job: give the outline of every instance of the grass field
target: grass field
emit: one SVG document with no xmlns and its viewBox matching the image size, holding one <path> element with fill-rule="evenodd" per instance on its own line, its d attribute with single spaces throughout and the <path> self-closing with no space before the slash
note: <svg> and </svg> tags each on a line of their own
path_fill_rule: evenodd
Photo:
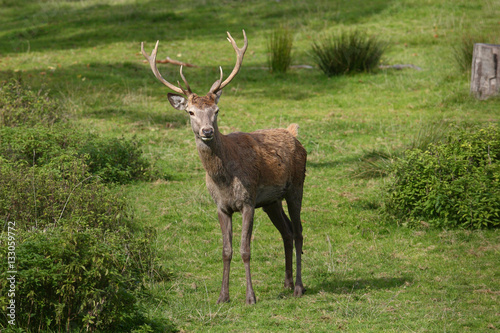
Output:
<svg viewBox="0 0 500 333">
<path fill-rule="evenodd" d="M 61 100 L 74 124 L 109 138 L 134 136 L 144 143 L 145 153 L 162 176 L 157 180 L 123 185 L 136 223 L 157 228 L 159 236 L 155 249 L 170 273 L 171 279 L 148 284 L 155 298 L 144 300 L 152 317 L 168 317 L 181 331 L 260 332 L 296 330 L 315 332 L 343 331 L 356 332 L 487 332 L 500 330 L 500 235 L 498 230 L 415 230 L 388 223 L 379 210 L 383 203 L 385 178 L 357 179 L 352 176 L 360 157 L 369 150 L 397 150 L 410 143 L 422 128 L 445 122 L 464 124 L 499 122 L 500 100 L 496 98 L 479 102 L 469 96 L 469 74 L 462 73 L 454 62 L 453 47 L 464 34 L 487 30 L 500 34 L 500 0 L 307 1 L 295 0 L 212 1 L 106 0 L 70 1 L 0 0 L 0 80 L 17 77 L 35 89 L 49 89 L 53 97 Z M 292 121 L 300 124 L 299 139 L 309 153 L 302 215 L 304 230 L 303 278 L 307 291 L 303 298 L 294 298 L 291 291 L 283 289 L 284 257 L 280 235 L 261 210 L 256 213 L 252 246 L 252 274 L 258 304 L 246 307 L 244 266 L 238 254 L 241 220 L 238 214 L 235 219 L 230 303 L 216 305 L 222 274 L 222 241 L 215 207 L 204 185 L 204 174 L 186 114 L 172 109 L 166 99 L 167 89 L 155 79 L 140 53 L 141 40 L 150 51 L 160 39 L 158 59 L 168 56 L 198 66 L 183 70 L 194 92 L 205 94 L 217 77 L 219 64 L 228 74 L 234 65 L 234 51 L 224 37 L 229 30 L 239 46 L 244 28 L 250 42 L 240 73 L 225 90 L 220 102 L 219 128 L 225 133 L 288 126 Z M 271 31 L 284 23 L 294 31 L 293 64 L 314 65 L 310 54 L 312 41 L 326 33 L 355 28 L 374 34 L 388 43 L 384 64 L 412 64 L 423 69 L 381 70 L 373 74 L 328 78 L 317 69 L 293 69 L 285 75 L 274 75 L 261 68 L 267 66 L 266 44 Z M 173 82 L 179 79 L 177 66 L 161 64 L 160 71 Z"/>
</svg>

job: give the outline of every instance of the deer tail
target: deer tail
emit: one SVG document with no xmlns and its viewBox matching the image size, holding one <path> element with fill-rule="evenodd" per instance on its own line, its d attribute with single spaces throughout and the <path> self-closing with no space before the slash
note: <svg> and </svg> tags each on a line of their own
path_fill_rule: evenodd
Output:
<svg viewBox="0 0 500 333">
<path fill-rule="evenodd" d="M 289 125 L 287 129 L 287 131 L 291 133 L 295 138 L 296 136 L 297 138 L 298 134 L 299 125 L 295 123 L 294 123 L 290 125 Z"/>
</svg>

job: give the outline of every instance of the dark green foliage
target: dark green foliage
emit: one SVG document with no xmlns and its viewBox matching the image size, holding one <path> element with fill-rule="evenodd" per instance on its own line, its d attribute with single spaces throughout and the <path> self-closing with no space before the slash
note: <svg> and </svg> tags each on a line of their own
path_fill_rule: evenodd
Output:
<svg viewBox="0 0 500 333">
<path fill-rule="evenodd" d="M 156 233 L 152 230 L 134 228 L 125 199 L 116 187 L 111 187 L 105 182 L 124 182 L 141 177 L 149 164 L 142 156 L 142 152 L 134 141 L 122 139 L 106 140 L 71 128 L 68 123 L 54 124 L 58 118 L 48 117 L 40 110 L 60 110 L 58 104 L 43 93 L 34 94 L 17 83 L 2 93 L 4 122 L 0 128 L 0 223 L 3 227 L 0 239 L 0 258 L 6 258 L 9 250 L 6 228 L 8 221 L 15 223 L 16 291 L 16 327 L 21 331 L 38 331 L 163 332 L 174 330 L 167 319 L 151 320 L 146 317 L 147 311 L 140 305 L 147 295 L 146 281 L 167 279 L 154 251 Z M 9 287 L 5 260 L 0 275 L 0 308 L 5 309 Z M 3 310 L 0 314 L 0 331 L 7 327 L 7 313 Z"/>
<path fill-rule="evenodd" d="M 71 154 L 73 159 L 84 161 L 88 166 L 87 170 L 92 174 L 97 176 L 106 182 L 127 183 L 134 180 L 147 178 L 151 171 L 151 165 L 144 157 L 139 143 L 133 140 L 121 138 L 105 138 L 80 132 L 72 128 L 56 126 L 49 128 L 41 126 L 28 127 L 24 126 L 20 126 L 13 128 L 5 127 L 0 129 L 0 155 L 11 162 L 21 162 L 30 166 L 34 165 L 41 166 L 52 163 L 54 159 L 62 158 L 61 155 L 65 155 L 67 160 Z"/>
<path fill-rule="evenodd" d="M 50 128 L 38 125 L 36 126 L 28 126 L 8 127 L 0 128 L 0 155 L 10 162 L 17 163 L 19 162 L 30 166 L 37 165 L 44 165 L 48 163 L 53 159 L 63 154 L 76 156 L 77 152 L 76 148 L 83 142 L 87 141 L 89 137 L 71 128 L 57 125 Z"/>
<path fill-rule="evenodd" d="M 48 97 L 48 93 L 41 90 L 37 92 L 33 91 L 28 87 L 23 86 L 19 80 L 12 80 L 0 84 L 0 127 L 5 126 L 17 126 L 19 125 L 32 126 L 40 124 L 47 126 L 52 125 L 63 118 L 62 109 L 58 104 Z"/>
<path fill-rule="evenodd" d="M 394 181 L 388 189 L 389 195 L 385 210 L 401 221 L 405 221 L 411 225 L 418 225 L 422 220 L 434 227 L 452 228 L 456 227 L 478 229 L 476 228 L 498 227 L 500 223 L 500 132 L 496 126 L 491 125 L 485 128 L 477 128 L 473 131 L 461 130 L 452 133 L 445 143 L 431 144 L 427 150 L 414 149 L 407 152 L 405 158 L 398 160 L 394 167 Z"/>
<path fill-rule="evenodd" d="M 144 272 L 140 261 L 148 260 L 151 255 L 148 243 L 155 235 L 150 233 L 139 236 L 133 236 L 124 228 L 118 228 L 113 231 L 104 231 L 98 228 L 77 231 L 71 228 L 61 227 L 25 232 L 18 229 L 16 239 L 16 260 L 17 264 L 16 285 L 16 320 L 18 327 L 31 328 L 41 331 L 48 329 L 62 331 L 73 329 L 89 331 L 109 331 L 126 332 L 148 322 L 144 314 L 145 310 L 138 306 L 138 297 L 143 285 Z M 0 302 L 2 309 L 6 306 L 8 288 L 6 270 L 2 270 L 0 282 L 1 295 Z M 0 249 L 2 259 L 6 257 L 7 245 L 2 237 Z M 155 325 L 156 331 L 171 331 L 165 320 L 161 325 Z M 6 317 L 3 312 L 0 316 L 0 323 L 5 324 Z"/>
<path fill-rule="evenodd" d="M 281 27 L 273 31 L 269 37 L 268 44 L 268 60 L 270 71 L 273 73 L 285 73 L 288 69 L 291 63 L 292 59 L 291 53 L 293 44 L 293 35 L 290 29 L 285 27 Z"/>
<path fill-rule="evenodd" d="M 313 43 L 312 48 L 312 54 L 320 69 L 328 76 L 344 75 L 359 72 L 370 72 L 376 69 L 380 62 L 385 49 L 385 44 L 380 41 L 375 37 L 359 31 L 345 31 L 335 35 L 331 35 Z"/>
<path fill-rule="evenodd" d="M 127 183 L 133 180 L 143 179 L 149 175 L 151 167 L 149 162 L 144 157 L 139 143 L 135 140 L 99 137 L 75 129 L 66 124 L 59 126 L 53 126 L 55 122 L 62 118 L 62 109 L 56 101 L 48 97 L 48 93 L 43 91 L 36 93 L 25 87 L 17 80 L 13 80 L 0 86 L 0 155 L 9 161 L 14 163 L 21 162 L 31 165 L 42 166 L 63 155 L 69 156 L 74 155 L 74 160 L 80 160 L 84 156 L 89 172 L 108 182 Z"/>
<path fill-rule="evenodd" d="M 106 181 L 121 183 L 127 183 L 132 180 L 143 179 L 147 176 L 150 168 L 150 163 L 144 158 L 140 145 L 137 141 L 114 138 L 111 139 L 99 138 L 90 141 L 80 149 L 80 153 L 88 156 L 88 162 L 91 173 L 97 175 Z"/>
<path fill-rule="evenodd" d="M 78 159 L 71 155 L 62 154 L 46 165 L 30 167 L 21 163 L 13 164 L 0 160 L 0 220 L 16 221 L 20 227 L 27 229 L 36 228 L 44 228 L 72 221 L 75 228 L 82 229 L 89 227 L 98 227 L 109 230 L 115 228 L 121 224 L 124 218 L 125 200 L 113 192 L 95 177 L 89 175 L 88 168 L 82 159 Z"/>
</svg>

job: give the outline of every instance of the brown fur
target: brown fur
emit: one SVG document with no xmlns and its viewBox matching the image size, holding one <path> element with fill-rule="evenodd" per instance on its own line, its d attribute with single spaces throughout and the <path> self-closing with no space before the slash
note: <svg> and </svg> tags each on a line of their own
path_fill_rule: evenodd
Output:
<svg viewBox="0 0 500 333">
<path fill-rule="evenodd" d="M 298 133 L 299 125 L 294 123 L 294 124 L 289 125 L 288 129 L 287 127 L 287 131 L 288 131 L 295 137 L 299 136 L 298 135 Z"/>
<path fill-rule="evenodd" d="M 188 99 L 189 103 L 194 106 L 195 106 L 200 109 L 204 109 L 208 107 L 212 106 L 216 104 L 215 101 L 216 95 L 214 94 L 209 94 L 206 96 L 201 96 L 201 97 L 195 94 L 191 94 Z"/>
<path fill-rule="evenodd" d="M 255 207 L 261 207 L 282 199 L 291 186 L 302 186 L 305 176 L 306 151 L 289 130 L 281 129 L 272 129 L 270 130 L 261 130 L 251 133 L 232 133 L 227 136 L 217 132 L 214 139 L 208 144 L 202 141 L 198 142 L 198 149 L 201 160 L 207 173 L 206 181 L 208 189 L 218 207 L 228 212 L 240 212 L 245 204 Z"/>
</svg>

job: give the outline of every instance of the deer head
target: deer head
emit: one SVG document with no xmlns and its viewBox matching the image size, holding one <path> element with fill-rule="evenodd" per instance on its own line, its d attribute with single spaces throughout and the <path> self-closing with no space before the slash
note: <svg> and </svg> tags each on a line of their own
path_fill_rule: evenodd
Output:
<svg viewBox="0 0 500 333">
<path fill-rule="evenodd" d="M 227 32 L 228 40 L 232 45 L 236 53 L 237 58 L 236 63 L 231 73 L 227 79 L 222 82 L 223 76 L 222 67 L 219 67 L 220 71 L 220 78 L 214 82 L 208 93 L 204 96 L 199 96 L 191 91 L 191 89 L 182 71 L 183 67 L 180 67 L 180 75 L 186 87 L 185 90 L 178 81 L 178 87 L 165 80 L 159 72 L 156 65 L 156 58 L 159 41 L 157 41 L 156 45 L 150 56 L 144 51 L 144 43 L 141 43 L 141 52 L 148 61 L 153 72 L 157 79 L 169 88 L 178 94 L 168 93 L 168 100 L 173 107 L 178 110 L 184 110 L 189 114 L 192 128 L 196 138 L 206 142 L 210 142 L 218 131 L 217 124 L 217 116 L 219 109 L 217 105 L 223 88 L 229 84 L 239 71 L 242 63 L 243 57 L 248 45 L 247 37 L 243 29 L 244 45 L 242 48 L 238 48 L 232 36 Z"/>
</svg>

